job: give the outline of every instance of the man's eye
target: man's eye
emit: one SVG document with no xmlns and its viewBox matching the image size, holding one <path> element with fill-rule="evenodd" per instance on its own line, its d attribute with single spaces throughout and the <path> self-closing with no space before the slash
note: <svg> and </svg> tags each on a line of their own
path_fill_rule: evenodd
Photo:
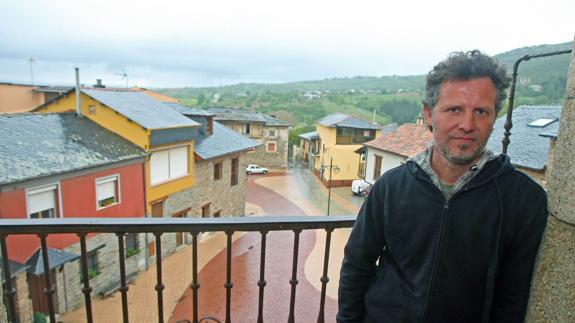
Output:
<svg viewBox="0 0 575 323">
<path fill-rule="evenodd" d="M 459 111 L 460 109 L 456 107 L 451 107 L 453 108 L 448 108 L 447 111 L 453 113 L 455 113 Z"/>
<path fill-rule="evenodd" d="M 481 116 L 487 116 L 489 114 L 487 110 L 483 109 L 476 109 L 475 111 L 477 112 L 475 113 Z"/>
</svg>

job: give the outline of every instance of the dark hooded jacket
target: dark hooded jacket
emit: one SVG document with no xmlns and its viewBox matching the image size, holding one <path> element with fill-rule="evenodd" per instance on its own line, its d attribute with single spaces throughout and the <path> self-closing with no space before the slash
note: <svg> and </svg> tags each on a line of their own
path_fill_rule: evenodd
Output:
<svg viewBox="0 0 575 323">
<path fill-rule="evenodd" d="M 340 277 L 338 322 L 522 322 L 525 314 L 534 262 L 545 226 L 547 215 L 547 199 L 544 190 L 527 176 L 513 168 L 507 156 L 501 155 L 485 164 L 466 186 L 447 200 L 425 172 L 413 161 L 387 172 L 378 179 L 360 211 L 346 247 Z"/>
</svg>

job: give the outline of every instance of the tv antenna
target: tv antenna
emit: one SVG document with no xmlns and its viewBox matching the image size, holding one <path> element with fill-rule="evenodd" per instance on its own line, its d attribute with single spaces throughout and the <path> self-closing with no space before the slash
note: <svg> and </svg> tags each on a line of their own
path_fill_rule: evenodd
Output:
<svg viewBox="0 0 575 323">
<path fill-rule="evenodd" d="M 125 79 L 126 83 L 126 87 L 127 89 L 129 88 L 128 83 L 128 75 L 124 70 L 115 74 L 118 75 L 124 79 Z"/>
</svg>

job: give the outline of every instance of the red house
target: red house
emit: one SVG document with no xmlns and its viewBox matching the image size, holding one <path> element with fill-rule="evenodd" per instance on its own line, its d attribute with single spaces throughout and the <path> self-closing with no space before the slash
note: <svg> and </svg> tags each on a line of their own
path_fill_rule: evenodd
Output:
<svg viewBox="0 0 575 323">
<path fill-rule="evenodd" d="M 86 118 L 79 117 L 73 113 L 54 114 L 22 114 L 0 115 L 0 219 L 15 219 L 48 218 L 83 217 L 145 217 L 144 167 L 145 152 L 128 141 L 105 129 Z M 79 237 L 74 234 L 48 236 L 49 262 L 56 287 L 55 303 L 58 312 L 64 312 L 81 306 L 80 270 L 77 258 L 79 253 Z M 38 253 L 40 241 L 37 236 L 9 236 L 7 240 L 9 259 L 28 266 L 28 280 L 34 311 L 45 311 L 42 290 L 43 265 Z M 109 257 L 110 251 L 117 249 L 117 238 L 101 234 L 90 236 L 87 240 L 91 283 L 95 293 L 104 292 L 117 284 L 111 277 L 117 275 L 106 275 L 106 271 L 117 271 L 117 257 Z M 127 263 L 134 272 L 142 267 L 143 252 L 137 253 L 140 243 L 139 235 L 126 236 L 126 247 L 132 257 Z"/>
</svg>

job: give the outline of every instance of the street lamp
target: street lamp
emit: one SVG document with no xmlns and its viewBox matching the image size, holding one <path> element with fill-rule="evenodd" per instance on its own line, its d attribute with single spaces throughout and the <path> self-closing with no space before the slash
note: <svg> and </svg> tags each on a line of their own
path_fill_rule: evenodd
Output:
<svg viewBox="0 0 575 323">
<path fill-rule="evenodd" d="M 327 212 L 327 216 L 331 215 L 330 214 L 330 210 L 331 192 L 332 171 L 336 173 L 336 174 L 339 173 L 340 169 L 337 165 L 333 165 L 333 157 L 330 157 L 329 173 L 328 190 L 328 197 Z"/>
</svg>

